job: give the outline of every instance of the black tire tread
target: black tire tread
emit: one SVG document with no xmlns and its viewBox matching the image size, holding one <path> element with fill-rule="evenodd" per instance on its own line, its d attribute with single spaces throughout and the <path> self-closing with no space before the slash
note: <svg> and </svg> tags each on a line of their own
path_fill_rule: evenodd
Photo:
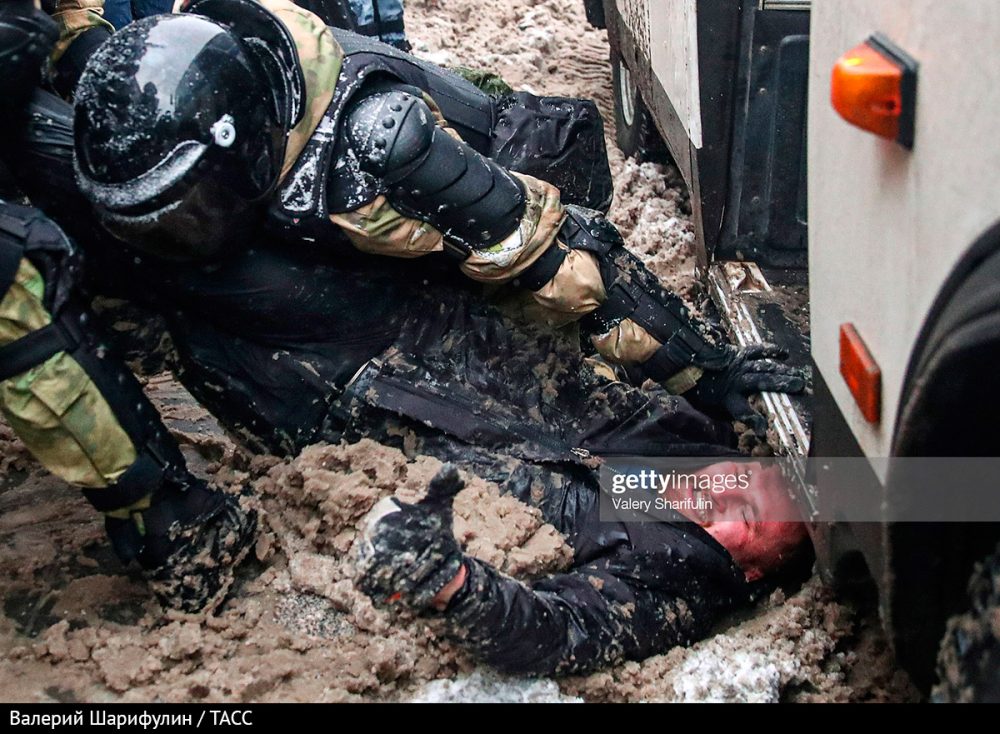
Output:
<svg viewBox="0 0 1000 734">
<path fill-rule="evenodd" d="M 651 115 L 640 94 L 635 101 L 635 119 L 632 126 L 626 125 L 622 112 L 618 67 L 619 55 L 616 50 L 612 49 L 610 62 L 612 67 L 612 84 L 613 88 L 616 138 L 617 145 L 625 156 L 634 158 L 639 162 L 647 162 L 666 163 L 670 161 L 670 156 Z"/>
</svg>

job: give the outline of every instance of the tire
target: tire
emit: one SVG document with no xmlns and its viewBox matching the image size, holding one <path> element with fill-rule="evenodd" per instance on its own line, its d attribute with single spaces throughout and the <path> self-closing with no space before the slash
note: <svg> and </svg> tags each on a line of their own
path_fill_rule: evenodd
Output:
<svg viewBox="0 0 1000 734">
<path fill-rule="evenodd" d="M 891 565 L 882 573 L 888 584 L 883 593 L 897 659 L 922 689 L 932 690 L 942 699 L 989 695 L 1000 702 L 1000 673 L 997 640 L 987 638 L 989 613 L 998 615 L 994 635 L 1000 635 L 998 539 L 1000 524 L 987 517 L 980 522 L 952 523 L 892 523 L 886 530 L 885 544 Z M 1000 413 L 1000 393 L 993 389 L 1000 355 L 1000 226 L 999 222 L 974 243 L 940 291 L 918 339 L 904 385 L 892 454 L 899 457 L 997 457 L 995 417 Z M 915 485 L 921 495 L 931 491 L 913 465 L 904 461 L 893 464 L 887 482 L 885 499 L 891 506 L 905 506 Z M 991 668 L 995 686 L 989 693 L 984 672 Z M 993 574 L 993 591 L 981 580 Z"/>
<path fill-rule="evenodd" d="M 931 698 L 936 702 L 957 702 L 1000 703 L 1000 548 L 996 553 L 977 566 L 969 582 L 970 609 L 966 613 L 952 618 L 948 622 L 938 657 L 937 668 L 940 682 L 933 690 Z"/>
<path fill-rule="evenodd" d="M 585 10 L 587 20 L 590 25 L 598 29 L 605 29 L 607 26 L 603 0 L 584 0 Z"/>
<path fill-rule="evenodd" d="M 650 114 L 643 101 L 626 62 L 616 50 L 612 49 L 611 55 L 612 77 L 616 134 L 616 142 L 619 148 L 626 157 L 632 157 L 641 162 L 651 161 L 663 163 L 671 161 L 670 156 Z"/>
</svg>

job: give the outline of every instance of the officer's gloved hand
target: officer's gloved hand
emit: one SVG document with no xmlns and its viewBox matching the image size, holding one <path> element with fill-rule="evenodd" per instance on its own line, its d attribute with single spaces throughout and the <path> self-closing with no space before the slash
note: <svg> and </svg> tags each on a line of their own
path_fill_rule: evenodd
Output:
<svg viewBox="0 0 1000 734">
<path fill-rule="evenodd" d="M 145 578 L 164 607 L 184 613 L 208 612 L 222 602 L 234 578 L 234 567 L 241 562 L 256 541 L 257 513 L 242 506 L 239 497 L 211 489 L 200 479 L 188 474 L 182 482 L 172 482 L 154 496 L 148 509 L 130 514 L 128 518 L 110 516 L 106 517 L 106 527 L 117 554 L 126 563 L 135 559 L 143 569 Z"/>
<path fill-rule="evenodd" d="M 795 394 L 803 392 L 806 386 L 805 375 L 801 369 L 782 364 L 778 360 L 785 360 L 788 355 L 786 350 L 771 344 L 759 344 L 743 348 L 729 347 L 728 358 L 723 366 L 717 369 L 705 368 L 695 387 L 686 396 L 699 405 L 724 409 L 736 420 L 741 421 L 759 435 L 763 435 L 767 428 L 767 421 L 750 406 L 748 398 L 754 394 L 762 392 L 781 392 Z"/>
<path fill-rule="evenodd" d="M 375 506 L 366 521 L 359 547 L 356 580 L 357 586 L 379 607 L 399 602 L 417 610 L 433 608 L 435 596 L 458 575 L 463 563 L 463 554 L 452 530 L 452 500 L 465 485 L 454 465 L 446 464 L 430 482 L 426 497 L 417 504 L 404 504 L 393 498 L 385 498 Z"/>
</svg>

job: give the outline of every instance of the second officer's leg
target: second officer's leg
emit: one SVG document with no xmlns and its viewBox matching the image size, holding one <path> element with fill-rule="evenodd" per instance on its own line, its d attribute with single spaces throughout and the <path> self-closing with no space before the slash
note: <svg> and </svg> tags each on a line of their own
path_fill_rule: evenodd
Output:
<svg viewBox="0 0 1000 734">
<path fill-rule="evenodd" d="M 164 604 L 192 613 L 221 600 L 232 579 L 232 568 L 252 546 L 256 522 L 254 515 L 243 510 L 235 498 L 212 490 L 187 471 L 182 454 L 131 373 L 106 350 L 78 290 L 79 261 L 70 242 L 58 227 L 35 209 L 0 203 L 0 412 L 43 467 L 82 490 L 91 504 L 105 515 L 107 529 L 117 554 L 125 563 L 136 559 Z"/>
</svg>

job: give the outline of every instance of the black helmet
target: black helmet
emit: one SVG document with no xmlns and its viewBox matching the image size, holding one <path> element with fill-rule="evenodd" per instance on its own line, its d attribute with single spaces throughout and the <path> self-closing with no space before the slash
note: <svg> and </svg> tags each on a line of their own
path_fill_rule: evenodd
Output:
<svg viewBox="0 0 1000 734">
<path fill-rule="evenodd" d="M 158 15 L 132 23 L 110 38 L 90 59 L 75 94 L 75 161 L 78 184 L 110 231 L 133 246 L 169 259 L 188 259 L 212 256 L 245 233 L 245 227 L 254 221 L 252 214 L 276 186 L 283 159 L 289 115 L 281 115 L 272 87 L 256 53 L 225 25 L 197 15 Z"/>
<path fill-rule="evenodd" d="M 16 103 L 25 100 L 41 80 L 43 67 L 59 36 L 58 28 L 54 21 L 34 6 L 33 0 L 8 0 L 0 4 L 0 93 L 5 105 L 11 112 Z"/>
</svg>

